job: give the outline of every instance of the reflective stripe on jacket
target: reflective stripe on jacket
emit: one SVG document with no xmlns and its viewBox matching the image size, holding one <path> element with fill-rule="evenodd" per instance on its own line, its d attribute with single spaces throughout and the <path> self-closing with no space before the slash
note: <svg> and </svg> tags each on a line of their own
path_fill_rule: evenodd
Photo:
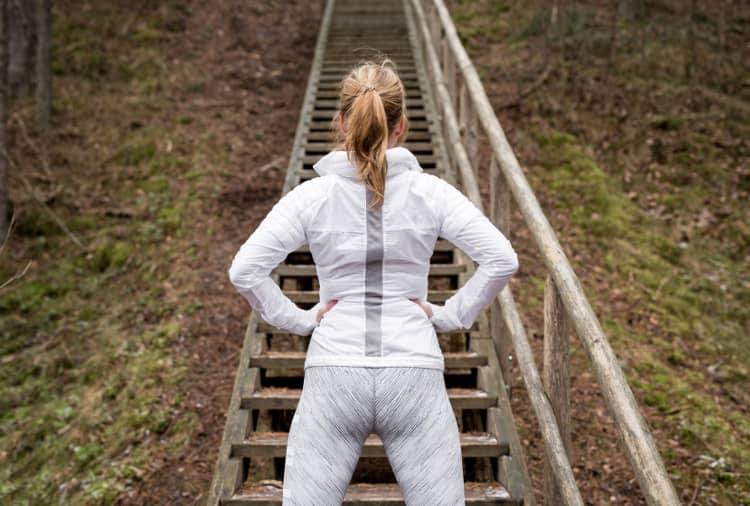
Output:
<svg viewBox="0 0 750 506">
<path fill-rule="evenodd" d="M 349 162 L 343 150 L 331 151 L 312 166 L 319 176 L 299 184 L 281 197 L 238 251 L 228 272 L 232 283 L 266 323 L 299 335 L 312 335 L 304 365 L 407 366 L 444 369 L 444 361 L 436 333 L 470 328 L 482 310 L 492 302 L 518 268 L 518 258 L 509 241 L 463 193 L 444 179 L 424 172 L 413 154 L 403 146 L 386 150 L 388 166 L 384 207 L 368 208 L 372 193 L 359 178 L 356 168 Z M 478 266 L 473 275 L 441 306 L 426 300 L 430 260 L 438 237 L 445 238 L 466 253 Z M 301 309 L 286 296 L 269 274 L 291 252 L 308 243 L 319 281 L 319 303 L 307 310 Z M 317 312 L 333 298 L 339 301 L 317 321 Z M 434 314 L 430 316 L 411 297 L 427 302 Z"/>
</svg>

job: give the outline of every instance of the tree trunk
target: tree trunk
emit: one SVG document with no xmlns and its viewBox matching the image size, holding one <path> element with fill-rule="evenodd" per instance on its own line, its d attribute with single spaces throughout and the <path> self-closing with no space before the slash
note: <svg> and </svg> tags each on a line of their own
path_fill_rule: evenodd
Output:
<svg viewBox="0 0 750 506">
<path fill-rule="evenodd" d="M 8 231 L 9 222 L 8 215 L 9 206 L 8 191 L 8 172 L 9 162 L 7 158 L 7 121 L 9 97 L 8 82 L 8 45 L 7 0 L 0 0 L 0 242 L 5 241 Z"/>
<path fill-rule="evenodd" d="M 8 76 L 9 96 L 26 96 L 31 94 L 32 90 L 31 84 L 33 80 L 33 67 L 35 44 L 34 3 L 26 0 L 7 0 L 6 5 L 6 18 L 14 20 L 14 23 L 7 23 L 8 32 L 6 37 L 8 46 Z"/>
<path fill-rule="evenodd" d="M 51 21 L 50 0 L 36 0 L 36 14 L 37 40 L 36 63 L 36 117 L 38 128 L 45 135 L 49 128 L 51 105 L 51 66 L 50 51 Z"/>
<path fill-rule="evenodd" d="M 604 84 L 606 85 L 609 81 L 610 75 L 615 71 L 615 57 L 617 41 L 618 19 L 619 8 L 616 3 L 612 8 L 612 13 L 610 29 L 610 36 L 606 68 L 604 78 Z M 614 0 L 618 2 L 622 0 Z"/>
<path fill-rule="evenodd" d="M 618 10 L 620 15 L 625 19 L 630 20 L 641 19 L 645 13 L 645 5 L 644 0 L 619 0 L 619 6 Z"/>
<path fill-rule="evenodd" d="M 684 72 L 685 74 L 685 78 L 688 82 L 692 82 L 694 74 L 694 68 L 696 55 L 695 34 L 695 28 L 694 26 L 696 14 L 696 0 L 691 0 L 688 14 L 687 35 Z"/>
</svg>

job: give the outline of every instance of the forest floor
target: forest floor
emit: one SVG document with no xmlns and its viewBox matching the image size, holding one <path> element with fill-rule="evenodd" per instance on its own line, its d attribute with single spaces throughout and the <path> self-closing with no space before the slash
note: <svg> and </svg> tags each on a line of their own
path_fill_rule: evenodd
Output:
<svg viewBox="0 0 750 506">
<path fill-rule="evenodd" d="M 648 3 L 648 17 L 641 23 L 613 17 L 612 4 L 595 0 L 561 4 L 555 18 L 537 2 L 452 1 L 447 2 L 461 38 L 478 70 L 498 116 L 545 213 L 554 228 L 611 343 L 656 440 L 672 481 L 685 504 L 750 504 L 750 273 L 747 268 L 750 257 L 750 90 L 749 81 L 750 9 L 735 6 L 721 44 L 718 5 L 701 6 L 695 17 L 692 53 L 684 11 L 672 10 L 670 3 Z M 581 343 L 574 336 L 571 367 L 572 465 L 584 498 L 594 504 L 644 504 L 633 471 L 617 442 L 616 431 Z M 522 263 L 513 285 L 541 371 L 544 269 L 518 211 L 514 212 L 510 239 L 519 246 Z M 515 370 L 513 405 L 530 459 L 536 491 L 541 491 L 543 449 L 522 380 Z"/>
<path fill-rule="evenodd" d="M 29 99 L 18 99 L 11 114 L 11 191 L 17 221 L 0 263 L 0 280 L 26 272 L 0 294 L 0 502 L 14 504 L 202 504 L 211 479 L 249 306 L 231 286 L 226 273 L 234 253 L 280 195 L 324 2 L 275 3 L 237 0 L 143 2 L 137 10 L 123 2 L 55 1 L 54 110 L 48 163 L 42 162 Z M 748 218 L 747 115 L 735 107 L 747 103 L 748 86 L 736 77 L 743 65 L 725 65 L 707 90 L 737 99 L 718 103 L 666 78 L 633 80 L 639 61 L 626 27 L 616 71 L 602 84 L 602 48 L 589 48 L 579 32 L 597 11 L 583 3 L 561 26 L 574 25 L 553 41 L 561 55 L 545 79 L 519 101 L 516 95 L 539 75 L 540 22 L 530 8 L 480 0 L 450 6 L 511 141 L 619 357 L 683 500 L 697 504 L 736 504 L 749 495 L 748 354 Z M 584 497 L 591 504 L 641 504 L 640 495 L 580 345 L 573 345 L 573 465 Z M 542 270 L 518 215 L 511 236 L 524 261 L 513 286 L 535 347 L 540 347 Z M 520 378 L 514 370 L 514 405 L 536 485 L 541 483 L 539 442 Z"/>
</svg>

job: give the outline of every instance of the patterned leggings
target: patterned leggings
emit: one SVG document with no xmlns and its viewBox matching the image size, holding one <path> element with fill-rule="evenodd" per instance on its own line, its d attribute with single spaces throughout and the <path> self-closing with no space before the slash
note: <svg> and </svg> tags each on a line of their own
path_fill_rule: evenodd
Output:
<svg viewBox="0 0 750 506">
<path fill-rule="evenodd" d="M 341 505 L 366 439 L 371 432 L 379 434 L 406 505 L 452 506 L 465 504 L 463 467 L 458 427 L 446 390 L 443 372 L 437 369 L 413 367 L 381 367 L 316 366 L 306 368 L 302 392 L 289 432 L 283 481 L 282 506 L 330 506 Z"/>
</svg>

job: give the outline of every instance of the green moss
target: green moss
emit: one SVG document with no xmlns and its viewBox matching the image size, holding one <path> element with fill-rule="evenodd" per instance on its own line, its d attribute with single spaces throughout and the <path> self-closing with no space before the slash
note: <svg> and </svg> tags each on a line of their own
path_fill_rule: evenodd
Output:
<svg viewBox="0 0 750 506">
<path fill-rule="evenodd" d="M 162 175 L 155 175 L 144 181 L 139 185 L 141 189 L 148 193 L 163 193 L 168 191 L 169 187 L 169 180 L 166 176 Z"/>
<path fill-rule="evenodd" d="M 140 139 L 133 139 L 120 150 L 117 156 L 118 159 L 122 164 L 134 166 L 144 162 L 152 158 L 156 153 L 157 148 L 155 142 L 150 139 Z"/>
<path fill-rule="evenodd" d="M 105 241 L 94 250 L 92 261 L 92 267 L 99 272 L 103 272 L 109 269 L 121 267 L 127 261 L 131 254 L 131 249 L 129 244 L 123 241 L 117 241 L 113 242 Z"/>
<path fill-rule="evenodd" d="M 678 130 L 684 123 L 684 119 L 677 117 L 665 115 L 657 115 L 650 120 L 650 125 L 654 128 L 665 130 Z"/>
<path fill-rule="evenodd" d="M 58 224 L 46 213 L 41 210 L 29 210 L 19 214 L 17 218 L 14 230 L 16 234 L 26 237 L 53 236 L 60 234 L 62 230 Z"/>
<path fill-rule="evenodd" d="M 69 286 L 55 281 L 34 280 L 26 283 L 20 284 L 12 291 L 2 298 L 0 298 L 0 312 L 15 312 L 28 313 L 37 310 L 47 303 L 57 298 L 64 296 L 69 290 Z"/>
<path fill-rule="evenodd" d="M 601 169 L 591 155 L 578 145 L 575 137 L 566 133 L 553 131 L 535 134 L 535 138 L 543 152 L 543 161 L 546 172 L 544 178 L 552 191 L 560 197 L 559 206 L 570 210 L 571 218 L 573 222 L 596 236 L 603 237 L 619 237 L 624 235 L 635 213 L 635 206 L 622 196 L 622 192 Z"/>
</svg>

